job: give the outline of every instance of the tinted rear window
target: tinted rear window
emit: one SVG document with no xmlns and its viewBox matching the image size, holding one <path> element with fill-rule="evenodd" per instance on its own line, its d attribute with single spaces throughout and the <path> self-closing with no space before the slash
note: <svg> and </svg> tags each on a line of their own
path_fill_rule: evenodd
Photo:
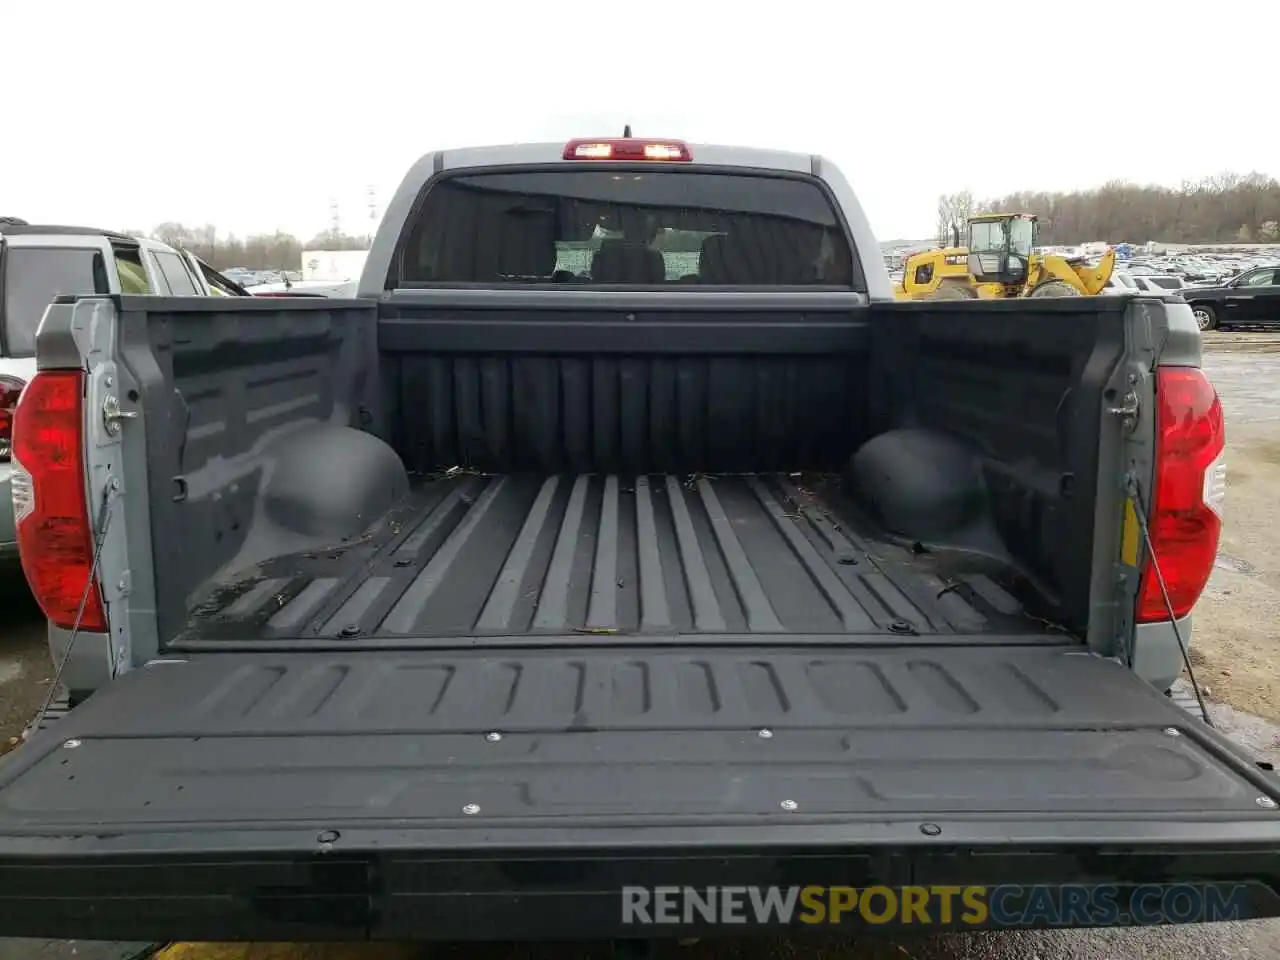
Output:
<svg viewBox="0 0 1280 960">
<path fill-rule="evenodd" d="M 404 283 L 511 285 L 549 283 L 595 285 L 599 284 L 753 286 L 850 286 L 854 275 L 851 251 L 825 192 L 813 181 L 775 177 L 629 168 L 610 170 L 564 170 L 479 174 L 447 178 L 431 186 L 406 242 L 401 265 Z"/>
<path fill-rule="evenodd" d="M 55 297 L 62 295 L 80 295 L 109 292 L 104 265 L 98 251 L 91 249 L 36 247 L 9 247 L 4 254 L 4 274 L 0 281 L 4 296 L 3 312 L 5 352 L 12 357 L 34 355 L 36 332 L 46 309 Z"/>
</svg>

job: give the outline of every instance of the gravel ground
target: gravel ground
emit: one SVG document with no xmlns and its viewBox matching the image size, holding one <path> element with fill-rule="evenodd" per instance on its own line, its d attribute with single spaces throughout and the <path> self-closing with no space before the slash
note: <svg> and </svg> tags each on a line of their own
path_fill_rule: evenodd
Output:
<svg viewBox="0 0 1280 960">
<path fill-rule="evenodd" d="M 52 674 L 43 622 L 34 603 L 21 580 L 21 573 L 9 567 L 0 567 L 0 756 L 19 744 L 22 730 L 41 704 Z M 1 953 L 0 960 L 8 960 Z"/>
<path fill-rule="evenodd" d="M 1206 367 L 1221 392 L 1227 415 L 1231 454 L 1226 524 L 1219 567 L 1196 614 L 1195 655 L 1199 679 L 1211 689 L 1211 711 L 1218 727 L 1269 760 L 1280 761 L 1280 728 L 1245 711 L 1280 720 L 1280 637 L 1272 630 L 1280 610 L 1280 539 L 1270 511 L 1280 477 L 1280 431 L 1271 421 L 1280 420 L 1280 340 L 1238 333 L 1207 336 Z M 787 960 L 801 956 L 831 960 L 1117 960 L 1121 958 L 1256 960 L 1280 960 L 1280 920 L 1184 927 L 1072 932 L 1006 932 L 828 941 L 789 938 L 701 943 L 668 951 L 680 960 Z M 605 944 L 396 946 L 219 945 L 187 944 L 163 950 L 162 960 L 417 960 L 427 957 L 472 960 L 608 958 Z M 43 697 L 50 671 L 40 622 L 29 600 L 4 596 L 0 608 L 0 753 L 17 734 Z M 0 940 L 0 960 L 132 960 L 140 945 Z"/>
<path fill-rule="evenodd" d="M 1273 628 L 1280 619 L 1280 540 L 1275 527 L 1275 493 L 1280 483 L 1280 353 L 1242 352 L 1236 349 L 1238 334 L 1222 334 L 1206 357 L 1205 366 L 1222 396 L 1227 422 L 1228 448 L 1225 518 L 1217 568 L 1195 612 L 1193 661 L 1197 666 L 1197 679 L 1210 690 L 1212 698 L 1246 711 L 1280 722 L 1280 633 Z"/>
</svg>

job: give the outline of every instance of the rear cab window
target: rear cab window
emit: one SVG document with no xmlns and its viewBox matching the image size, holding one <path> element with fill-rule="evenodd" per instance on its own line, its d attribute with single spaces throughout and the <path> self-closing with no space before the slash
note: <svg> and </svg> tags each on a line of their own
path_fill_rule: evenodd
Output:
<svg viewBox="0 0 1280 960">
<path fill-rule="evenodd" d="M 825 189 L 813 178 L 699 170 L 648 167 L 613 165 L 608 169 L 546 168 L 446 175 L 429 185 L 406 236 L 399 259 L 400 286 L 464 285 L 509 286 L 548 284 L 719 287 L 852 287 L 854 274 L 851 249 L 845 230 Z"/>
<path fill-rule="evenodd" d="M 0 263 L 0 289 L 3 293 L 0 310 L 0 355 L 11 357 L 34 356 L 36 332 L 46 309 L 57 296 L 68 295 L 108 294 L 110 290 L 105 262 L 101 250 L 90 247 L 5 245 Z"/>
</svg>

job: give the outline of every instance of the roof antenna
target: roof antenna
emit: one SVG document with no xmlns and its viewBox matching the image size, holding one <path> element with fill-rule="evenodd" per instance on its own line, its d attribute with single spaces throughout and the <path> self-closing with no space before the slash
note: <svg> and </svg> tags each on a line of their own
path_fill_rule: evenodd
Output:
<svg viewBox="0 0 1280 960">
<path fill-rule="evenodd" d="M 623 139 L 631 139 L 632 137 L 631 127 L 629 123 L 624 126 Z"/>
</svg>

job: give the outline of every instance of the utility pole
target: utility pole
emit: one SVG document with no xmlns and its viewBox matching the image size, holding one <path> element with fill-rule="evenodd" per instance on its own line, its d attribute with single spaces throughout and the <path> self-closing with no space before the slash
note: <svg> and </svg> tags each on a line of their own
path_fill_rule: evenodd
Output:
<svg viewBox="0 0 1280 960">
<path fill-rule="evenodd" d="M 369 228 L 368 235 L 370 242 L 375 234 L 377 226 L 377 208 L 375 190 L 373 186 L 369 185 L 366 192 L 369 220 Z"/>
<path fill-rule="evenodd" d="M 341 221 L 339 204 L 336 198 L 330 200 L 331 231 L 332 235 L 335 239 L 341 236 Z"/>
</svg>

